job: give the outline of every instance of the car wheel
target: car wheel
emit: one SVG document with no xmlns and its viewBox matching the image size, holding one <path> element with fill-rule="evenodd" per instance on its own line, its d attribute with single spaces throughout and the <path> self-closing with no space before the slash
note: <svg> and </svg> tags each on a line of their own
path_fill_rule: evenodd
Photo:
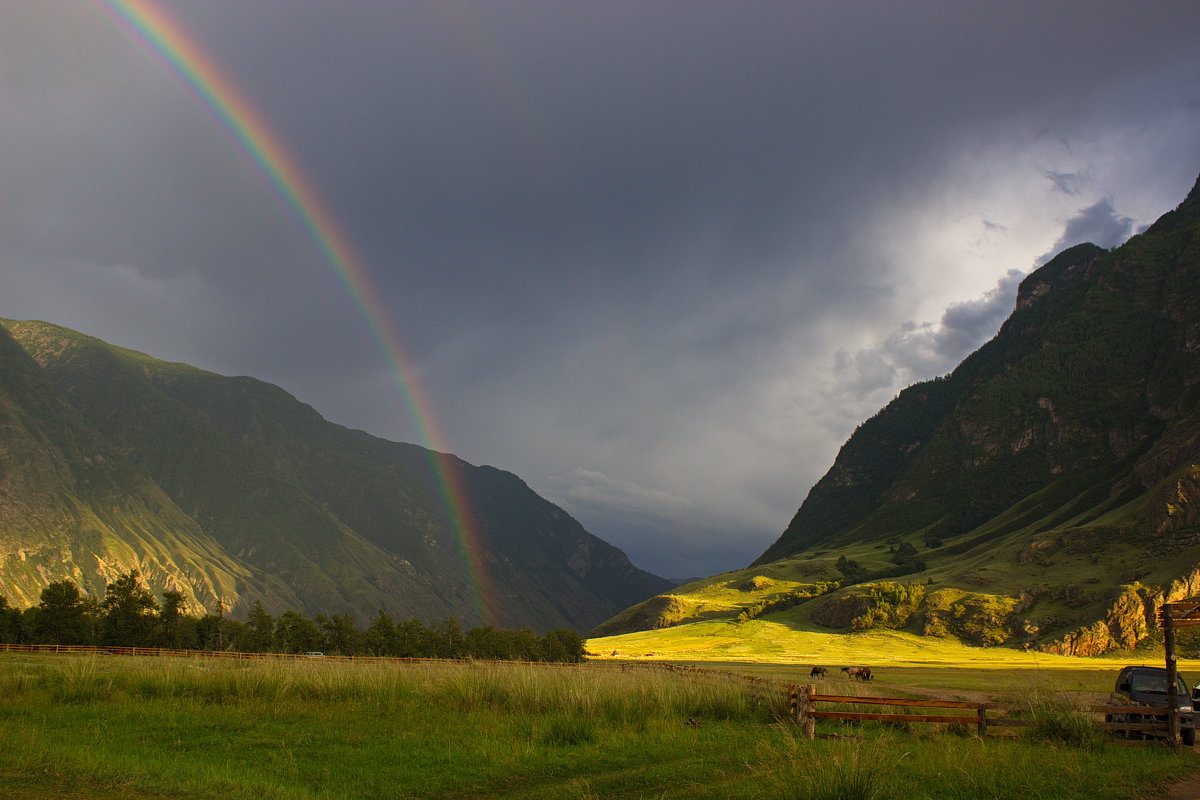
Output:
<svg viewBox="0 0 1200 800">
<path fill-rule="evenodd" d="M 1196 732 L 1195 728 L 1181 730 L 1181 736 L 1183 745 L 1190 747 L 1194 746 L 1196 741 Z"/>
</svg>

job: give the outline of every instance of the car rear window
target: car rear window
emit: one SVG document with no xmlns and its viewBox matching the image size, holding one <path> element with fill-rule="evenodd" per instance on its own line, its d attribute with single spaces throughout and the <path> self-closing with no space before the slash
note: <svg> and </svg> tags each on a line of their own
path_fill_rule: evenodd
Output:
<svg viewBox="0 0 1200 800">
<path fill-rule="evenodd" d="M 1131 691 L 1135 693 L 1149 693 L 1166 694 L 1166 678 L 1164 674 L 1159 673 L 1136 672 L 1131 676 L 1130 685 Z M 1183 697 L 1189 695 L 1186 683 L 1180 676 L 1178 679 L 1179 691 Z"/>
</svg>

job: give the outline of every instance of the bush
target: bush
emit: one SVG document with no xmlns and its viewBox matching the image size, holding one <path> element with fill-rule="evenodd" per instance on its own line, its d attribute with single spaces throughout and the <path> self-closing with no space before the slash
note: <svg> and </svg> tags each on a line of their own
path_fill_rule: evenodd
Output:
<svg viewBox="0 0 1200 800">
<path fill-rule="evenodd" d="M 860 631 L 878 627 L 896 629 L 905 627 L 922 606 L 926 592 L 925 587 L 920 584 L 901 584 L 884 581 L 864 587 L 870 600 L 870 609 L 852 621 L 851 630 Z"/>
<path fill-rule="evenodd" d="M 814 584 L 808 585 L 772 600 L 761 600 L 742 609 L 735 621 L 739 623 L 754 619 L 767 614 L 788 609 L 814 598 L 833 591 L 840 587 L 840 582 L 821 581 Z"/>
</svg>

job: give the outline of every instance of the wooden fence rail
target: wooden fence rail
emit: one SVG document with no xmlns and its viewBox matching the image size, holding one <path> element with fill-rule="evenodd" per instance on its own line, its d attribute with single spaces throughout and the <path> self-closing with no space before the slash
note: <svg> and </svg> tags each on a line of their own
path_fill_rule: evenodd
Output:
<svg viewBox="0 0 1200 800">
<path fill-rule="evenodd" d="M 987 717 L 987 710 L 1001 710 L 997 704 L 947 700 L 849 696 L 816 694 L 810 686 L 792 686 L 789 710 L 794 721 L 803 726 L 807 738 L 815 738 L 815 719 L 832 719 L 850 721 L 871 721 L 975 725 L 979 736 L 986 736 L 988 725 L 1019 725 L 1028 723 L 1019 719 Z M 951 709 L 971 710 L 975 714 L 931 714 L 831 711 L 818 711 L 815 706 L 817 702 L 848 704 L 877 705 L 912 708 Z"/>
<path fill-rule="evenodd" d="M 1107 717 L 1125 715 L 1134 717 L 1139 721 L 1108 721 L 1097 723 L 1102 727 L 1115 733 L 1124 732 L 1136 732 L 1158 738 L 1167 738 L 1169 729 L 1165 707 L 1159 708 L 1142 705 L 1116 706 L 1109 705 L 1098 705 L 1089 707 L 1088 711 L 1098 714 L 1103 714 Z M 1141 720 L 1148 716 L 1159 716 L 1163 719 L 1146 722 Z"/>
<path fill-rule="evenodd" d="M 946 700 L 872 697 L 818 694 L 808 685 L 790 685 L 789 713 L 793 721 L 802 726 L 808 739 L 815 738 L 815 720 L 870 721 L 975 725 L 979 736 L 986 736 L 988 727 L 1014 727 L 1031 725 L 1030 720 L 1011 716 L 988 716 L 989 711 L 1009 714 L 1018 711 L 995 703 Z M 1140 705 L 1095 705 L 1080 709 L 1086 713 L 1133 717 L 1132 721 L 1118 720 L 1098 722 L 1098 726 L 1115 733 L 1135 733 L 1156 738 L 1167 738 L 1169 724 L 1164 720 L 1143 721 L 1146 716 L 1165 715 L 1166 709 Z M 818 711 L 815 703 L 830 703 L 918 708 L 974 710 L 975 714 L 940 714 L 884 713 L 849 711 Z"/>
</svg>

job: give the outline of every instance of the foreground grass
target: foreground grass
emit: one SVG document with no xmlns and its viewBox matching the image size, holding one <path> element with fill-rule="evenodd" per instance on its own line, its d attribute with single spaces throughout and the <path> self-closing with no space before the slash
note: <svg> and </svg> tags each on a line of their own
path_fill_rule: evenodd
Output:
<svg viewBox="0 0 1200 800">
<path fill-rule="evenodd" d="M 1175 757 L 1164 748 L 1138 748 L 971 738 L 932 731 L 879 728 L 819 728 L 828 738 L 797 740 L 790 726 L 778 724 L 784 696 L 735 679 L 590 668 L 460 665 L 380 665 L 217 663 L 64 656 L 0 656 L 0 796 L 8 798 L 338 798 L 892 798 L 1132 798 L 1198 768 L 1192 757 Z"/>
</svg>

